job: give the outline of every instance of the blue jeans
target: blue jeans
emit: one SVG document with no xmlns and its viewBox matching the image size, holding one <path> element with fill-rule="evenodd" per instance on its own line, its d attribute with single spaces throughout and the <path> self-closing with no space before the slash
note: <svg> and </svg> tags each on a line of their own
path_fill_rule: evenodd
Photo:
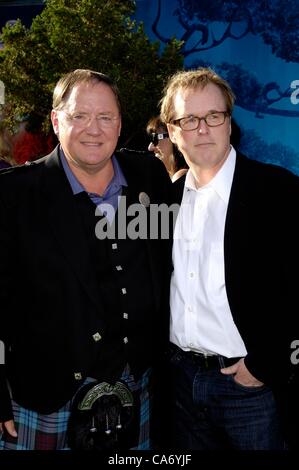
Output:
<svg viewBox="0 0 299 470">
<path fill-rule="evenodd" d="M 258 387 L 249 387 L 236 383 L 233 375 L 225 375 L 220 372 L 220 368 L 225 366 L 220 362 L 218 367 L 206 367 L 197 363 L 177 348 L 170 355 L 171 374 L 172 408 L 173 425 L 172 448 L 188 450 L 214 450 L 219 449 L 254 450 L 284 450 L 284 444 L 275 401 L 271 389 L 265 385 Z"/>
</svg>

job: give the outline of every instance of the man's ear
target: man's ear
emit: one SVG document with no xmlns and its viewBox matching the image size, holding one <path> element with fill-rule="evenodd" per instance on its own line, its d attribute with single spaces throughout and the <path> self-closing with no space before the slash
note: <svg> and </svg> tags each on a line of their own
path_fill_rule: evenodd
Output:
<svg viewBox="0 0 299 470">
<path fill-rule="evenodd" d="M 122 128 L 122 121 L 120 118 L 120 122 L 118 130 L 118 137 L 120 137 Z"/>
<path fill-rule="evenodd" d="M 167 128 L 169 136 L 170 139 L 172 143 L 176 144 L 176 140 L 175 133 L 173 127 L 173 125 L 171 124 L 167 124 Z"/>
<path fill-rule="evenodd" d="M 51 120 L 54 132 L 58 137 L 59 134 L 59 127 L 57 111 L 56 110 L 52 110 L 51 113 Z"/>
</svg>

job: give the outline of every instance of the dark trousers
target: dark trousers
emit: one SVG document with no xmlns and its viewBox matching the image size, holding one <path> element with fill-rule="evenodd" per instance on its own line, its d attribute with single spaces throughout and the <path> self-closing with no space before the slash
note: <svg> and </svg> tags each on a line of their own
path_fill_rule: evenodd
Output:
<svg viewBox="0 0 299 470">
<path fill-rule="evenodd" d="M 184 450 L 208 450 L 225 449 L 248 450 L 281 450 L 285 448 L 275 401 L 271 389 L 266 386 L 256 387 L 246 387 L 235 382 L 233 375 L 225 375 L 220 372 L 220 368 L 228 366 L 228 360 L 225 364 L 225 358 L 218 356 L 206 359 L 202 356 L 184 352 L 175 346 L 170 355 L 172 402 L 172 448 Z"/>
</svg>

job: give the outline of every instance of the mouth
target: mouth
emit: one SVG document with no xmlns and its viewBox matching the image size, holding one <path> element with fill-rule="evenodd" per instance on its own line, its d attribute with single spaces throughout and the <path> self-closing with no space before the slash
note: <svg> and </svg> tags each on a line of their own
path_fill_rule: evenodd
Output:
<svg viewBox="0 0 299 470">
<path fill-rule="evenodd" d="M 102 145 L 102 143 L 96 142 L 81 142 L 82 145 L 90 147 L 98 147 Z"/>
<path fill-rule="evenodd" d="M 213 145 L 213 143 L 211 142 L 201 142 L 195 145 L 198 146 L 202 146 L 209 145 Z"/>
</svg>

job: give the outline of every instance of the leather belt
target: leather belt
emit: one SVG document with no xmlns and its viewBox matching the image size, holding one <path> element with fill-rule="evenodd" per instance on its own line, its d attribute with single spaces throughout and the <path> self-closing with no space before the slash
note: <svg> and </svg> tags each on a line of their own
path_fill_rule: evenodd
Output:
<svg viewBox="0 0 299 470">
<path fill-rule="evenodd" d="M 228 358 L 224 356 L 220 355 L 205 355 L 205 354 L 192 351 L 185 351 L 179 348 L 175 345 L 171 344 L 171 349 L 174 351 L 179 353 L 183 358 L 196 364 L 200 367 L 207 370 L 209 369 L 222 368 L 228 367 L 234 364 L 239 361 L 241 357 L 236 357 Z"/>
</svg>

